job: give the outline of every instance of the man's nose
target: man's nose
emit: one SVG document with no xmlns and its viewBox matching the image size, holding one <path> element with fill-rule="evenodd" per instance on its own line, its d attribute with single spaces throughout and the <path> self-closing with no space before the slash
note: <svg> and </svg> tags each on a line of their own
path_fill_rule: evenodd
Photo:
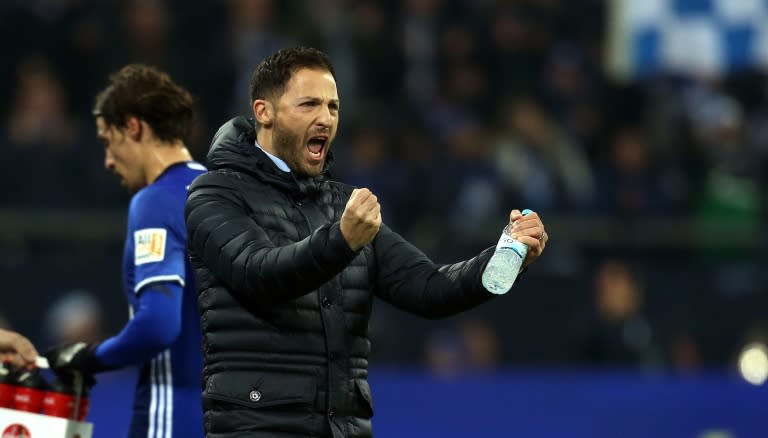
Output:
<svg viewBox="0 0 768 438">
<path fill-rule="evenodd" d="M 322 126 L 326 128 L 330 128 L 333 124 L 333 121 L 335 117 L 334 113 L 328 105 L 323 105 L 321 108 L 320 113 L 317 119 L 317 124 Z"/>
<path fill-rule="evenodd" d="M 104 165 L 105 168 L 110 170 L 114 168 L 114 160 L 110 153 L 108 152 L 105 154 Z"/>
</svg>

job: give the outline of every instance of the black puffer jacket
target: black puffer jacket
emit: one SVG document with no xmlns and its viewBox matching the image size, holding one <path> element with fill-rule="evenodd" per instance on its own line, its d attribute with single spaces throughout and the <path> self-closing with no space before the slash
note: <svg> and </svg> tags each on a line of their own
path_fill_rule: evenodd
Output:
<svg viewBox="0 0 768 438">
<path fill-rule="evenodd" d="M 224 125 L 215 136 L 208 158 L 210 172 L 199 177 L 190 188 L 186 209 L 190 251 L 197 278 L 205 354 L 204 383 L 205 428 L 209 437 L 297 437 L 302 436 L 371 437 L 372 400 L 367 378 L 369 350 L 368 323 L 374 295 L 403 310 L 429 318 L 447 317 L 477 305 L 493 297 L 481 287 L 480 275 L 491 254 L 491 248 L 469 261 L 437 268 L 424 254 L 383 224 L 374 241 L 357 253 L 348 248 L 338 223 L 353 188 L 321 177 L 300 180 L 278 169 L 267 156 L 254 145 L 255 132 L 249 119 L 237 118 Z"/>
</svg>

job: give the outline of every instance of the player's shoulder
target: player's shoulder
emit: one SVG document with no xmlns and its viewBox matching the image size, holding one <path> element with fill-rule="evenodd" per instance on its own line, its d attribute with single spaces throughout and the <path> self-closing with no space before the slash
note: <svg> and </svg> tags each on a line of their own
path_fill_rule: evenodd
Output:
<svg viewBox="0 0 768 438">
<path fill-rule="evenodd" d="M 180 196 L 183 198 L 190 185 L 195 178 L 206 173 L 207 169 L 202 164 L 192 161 L 180 163 L 167 170 L 158 180 L 138 191 L 133 198 L 133 203 L 140 204 L 164 201 L 175 199 Z"/>
<path fill-rule="evenodd" d="M 151 186 L 164 187 L 174 187 L 183 186 L 185 190 L 196 177 L 207 172 L 207 168 L 203 165 L 195 161 L 187 161 L 189 162 L 179 163 L 166 170 L 166 172 Z"/>
<path fill-rule="evenodd" d="M 172 193 L 165 184 L 150 184 L 134 194 L 131 200 L 131 208 L 134 208 L 149 204 L 155 204 L 166 201 L 172 197 Z"/>
<path fill-rule="evenodd" d="M 167 213 L 173 215 L 173 210 L 182 209 L 186 195 L 186 186 L 190 183 L 188 182 L 183 186 L 164 184 L 152 184 L 140 190 L 132 197 L 129 209 L 129 217 L 134 219 L 152 217 L 165 216 Z"/>
</svg>

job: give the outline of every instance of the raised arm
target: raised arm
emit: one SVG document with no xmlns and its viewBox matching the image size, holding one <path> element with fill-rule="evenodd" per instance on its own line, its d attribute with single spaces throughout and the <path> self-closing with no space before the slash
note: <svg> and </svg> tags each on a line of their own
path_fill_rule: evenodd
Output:
<svg viewBox="0 0 768 438">
<path fill-rule="evenodd" d="M 356 255 L 343 238 L 338 222 L 322 225 L 303 240 L 288 245 L 277 246 L 258 223 L 249 216 L 247 207 L 234 187 L 239 181 L 232 175 L 209 173 L 198 178 L 190 189 L 185 212 L 191 254 L 201 260 L 219 281 L 223 282 L 233 293 L 250 302 L 277 302 L 297 298 L 319 287 L 341 271 Z"/>
</svg>

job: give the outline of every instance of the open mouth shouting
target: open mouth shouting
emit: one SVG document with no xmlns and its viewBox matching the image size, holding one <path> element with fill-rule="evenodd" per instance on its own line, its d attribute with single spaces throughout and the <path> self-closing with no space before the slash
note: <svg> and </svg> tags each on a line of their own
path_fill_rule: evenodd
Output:
<svg viewBox="0 0 768 438">
<path fill-rule="evenodd" d="M 308 155 L 309 161 L 314 163 L 318 163 L 322 162 L 325 156 L 329 137 L 326 135 L 317 135 L 309 138 L 306 146 L 308 151 Z"/>
</svg>

